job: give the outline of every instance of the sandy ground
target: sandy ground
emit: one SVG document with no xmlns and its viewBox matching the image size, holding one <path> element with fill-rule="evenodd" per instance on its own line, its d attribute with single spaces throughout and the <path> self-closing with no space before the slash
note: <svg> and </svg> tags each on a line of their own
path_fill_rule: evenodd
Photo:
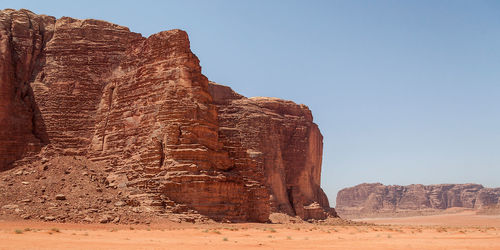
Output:
<svg viewBox="0 0 500 250">
<path fill-rule="evenodd" d="M 500 249 L 500 218 L 496 216 L 474 216 L 470 214 L 460 214 L 453 217 L 449 215 L 435 216 L 423 216 L 418 218 L 370 219 L 366 221 L 381 223 L 391 223 L 392 225 L 344 226 L 333 226 L 305 224 L 275 225 L 267 224 L 217 224 L 205 225 L 183 224 L 166 224 L 146 226 L 65 224 L 22 221 L 7 222 L 0 220 L 0 249 L 181 249 L 185 250 L 190 249 Z"/>
<path fill-rule="evenodd" d="M 436 225 L 459 226 L 481 226 L 500 227 L 500 215 L 477 215 L 475 211 L 466 211 L 461 213 L 449 214 L 436 215 L 422 216 L 406 217 L 388 218 L 373 218 L 355 219 L 355 221 L 363 221 L 371 223 L 382 224 L 412 225 Z"/>
</svg>

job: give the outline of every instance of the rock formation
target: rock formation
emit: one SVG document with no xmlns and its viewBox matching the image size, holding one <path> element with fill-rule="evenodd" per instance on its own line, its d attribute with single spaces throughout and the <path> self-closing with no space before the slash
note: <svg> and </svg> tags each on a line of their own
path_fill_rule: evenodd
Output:
<svg viewBox="0 0 500 250">
<path fill-rule="evenodd" d="M 336 209 L 340 215 L 365 214 L 384 213 L 425 210 L 443 210 L 455 207 L 474 209 L 484 209 L 500 205 L 500 188 L 485 188 L 481 185 L 475 184 L 453 184 L 423 185 L 419 184 L 404 186 L 394 185 L 386 186 L 380 183 L 365 183 L 352 187 L 343 189 L 338 192 L 336 203 Z"/>
<path fill-rule="evenodd" d="M 336 212 L 329 208 L 328 199 L 320 187 L 322 152 L 322 136 L 317 125 L 313 123 L 311 111 L 304 105 L 298 105 L 290 101 L 264 97 L 246 98 L 234 92 L 228 87 L 210 82 L 209 89 L 218 110 L 219 130 L 220 138 L 224 145 L 224 149 L 229 153 L 230 158 L 234 160 L 234 171 L 241 176 L 251 177 L 259 183 L 264 183 L 270 190 L 272 204 L 271 208 L 275 213 L 280 211 L 290 214 L 296 214 L 303 218 L 322 218 L 325 207 L 333 216 Z"/>
<path fill-rule="evenodd" d="M 78 156 L 106 166 L 106 184 L 108 188 L 115 188 L 127 195 L 128 203 L 150 212 L 184 212 L 190 209 L 218 220 L 266 222 L 273 211 L 299 216 L 304 219 L 321 219 L 336 215 L 320 186 L 322 150 L 322 136 L 307 106 L 274 98 L 246 98 L 234 92 L 228 87 L 212 83 L 202 74 L 198 59 L 191 51 L 187 34 L 180 30 L 163 31 L 146 38 L 121 26 L 98 20 L 81 20 L 65 17 L 59 19 L 22 10 L 7 9 L 0 12 L 0 170 L 34 166 L 47 157 Z"/>
</svg>

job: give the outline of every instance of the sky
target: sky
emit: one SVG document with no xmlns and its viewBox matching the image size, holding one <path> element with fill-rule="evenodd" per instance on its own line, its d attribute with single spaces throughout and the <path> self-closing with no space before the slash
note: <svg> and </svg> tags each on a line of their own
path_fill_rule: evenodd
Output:
<svg viewBox="0 0 500 250">
<path fill-rule="evenodd" d="M 478 183 L 488 187 L 500 187 L 500 1 L 425 0 L 405 1 L 264 1 L 260 0 L 246 1 L 48 1 L 0 0 L 0 8 L 29 9 L 36 13 L 62 17 L 101 19 L 125 26 L 145 36 L 168 29 L 183 29 L 189 33 L 192 51 L 200 58 L 203 73 L 211 80 L 229 86 L 244 96 L 269 96 L 292 100 L 309 106 L 324 138 L 322 186 L 334 207 L 336 194 L 340 189 L 366 182 L 380 182 L 387 185 L 400 184 Z"/>
</svg>

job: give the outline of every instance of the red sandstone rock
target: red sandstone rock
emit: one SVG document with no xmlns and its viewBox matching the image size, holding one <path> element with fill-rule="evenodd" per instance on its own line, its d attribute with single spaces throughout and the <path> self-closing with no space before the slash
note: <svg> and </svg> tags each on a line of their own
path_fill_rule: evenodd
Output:
<svg viewBox="0 0 500 250">
<path fill-rule="evenodd" d="M 320 187 L 321 162 L 322 158 L 322 136 L 316 124 L 313 123 L 311 111 L 304 105 L 298 105 L 290 101 L 264 97 L 246 98 L 236 93 L 226 86 L 210 83 L 210 91 L 218 108 L 221 139 L 224 143 L 224 147 L 236 164 L 233 171 L 243 176 L 253 176 L 258 181 L 269 187 L 272 203 L 271 208 L 272 212 L 283 212 L 299 216 L 306 219 L 314 219 L 325 218 L 328 213 L 335 214 L 329 207 L 328 199 Z"/>
<path fill-rule="evenodd" d="M 33 93 L 30 87 L 32 73 L 37 66 L 37 62 L 41 51 L 51 34 L 51 26 L 55 19 L 47 16 L 38 16 L 28 11 L 5 10 L 0 12 L 0 171 L 4 169 L 15 160 L 31 152 L 39 150 L 41 139 L 40 131 L 36 129 L 37 106 L 33 98 Z"/>
<path fill-rule="evenodd" d="M 500 188 L 484 188 L 479 191 L 476 196 L 475 205 L 474 203 L 474 208 L 478 209 L 499 208 L 500 208 Z"/>
<path fill-rule="evenodd" d="M 414 185 L 404 186 L 392 185 L 388 186 L 378 183 L 374 183 L 368 184 L 364 183 L 353 187 L 343 189 L 338 192 L 336 203 L 336 209 L 340 215 L 358 215 L 378 213 L 404 212 L 426 210 L 443 210 L 449 208 L 456 207 L 474 209 L 482 209 L 490 207 L 494 207 L 499 204 L 500 192 L 500 188 L 495 189 L 485 188 L 481 185 L 475 184 L 466 184 Z"/>
<path fill-rule="evenodd" d="M 187 34 L 180 30 L 163 31 L 146 38 L 121 26 L 98 20 L 79 20 L 66 17 L 60 19 L 36 14 L 26 10 L 2 10 L 0 14 L 0 129 L 0 170 L 35 163 L 43 165 L 51 157 L 78 155 L 107 166 L 105 183 L 110 187 L 118 189 L 128 197 L 127 204 L 139 206 L 136 210 L 160 213 L 185 212 L 192 209 L 217 220 L 246 221 L 268 221 L 270 212 L 282 212 L 308 219 L 322 219 L 335 214 L 320 186 L 322 147 L 322 136 L 307 106 L 273 98 L 246 98 L 234 92 L 228 87 L 212 83 L 202 74 L 198 59 L 191 51 Z"/>
</svg>

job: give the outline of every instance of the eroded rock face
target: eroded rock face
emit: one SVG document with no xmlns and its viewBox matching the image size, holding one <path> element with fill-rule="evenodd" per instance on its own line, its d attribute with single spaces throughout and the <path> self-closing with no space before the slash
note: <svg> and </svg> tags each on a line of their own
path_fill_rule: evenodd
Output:
<svg viewBox="0 0 500 250">
<path fill-rule="evenodd" d="M 337 197 L 336 209 L 341 215 L 382 213 L 387 212 L 429 210 L 428 209 L 442 210 L 455 207 L 475 209 L 479 209 L 497 205 L 500 197 L 500 189 L 485 188 L 481 185 L 475 184 L 455 184 L 423 185 L 419 184 L 404 186 L 394 185 L 386 186 L 380 183 L 365 183 L 350 188 L 346 188 L 339 191 Z"/>
<path fill-rule="evenodd" d="M 41 50 L 52 34 L 55 19 L 47 16 L 39 16 L 27 11 L 4 10 L 0 12 L 0 170 L 6 169 L 9 164 L 25 155 L 38 150 L 43 142 L 42 132 L 38 126 L 40 122 L 37 104 L 34 100 L 30 84 L 32 77 L 32 72 L 37 71 Z"/>
<path fill-rule="evenodd" d="M 91 20 L 79 20 L 66 17 L 57 20 L 53 17 L 35 14 L 27 10 L 17 11 L 8 9 L 0 12 L 1 56 L 0 66 L 1 88 L 0 125 L 2 129 L 0 133 L 0 168 L 5 169 L 8 164 L 23 156 L 38 151 L 42 145 L 51 144 L 58 147 L 67 149 L 67 154 L 84 154 L 92 136 L 95 123 L 95 116 L 98 102 L 101 98 L 102 89 L 107 83 L 105 79 L 123 56 L 126 48 L 137 39 L 142 39 L 141 34 L 132 33 L 126 28 L 103 21 Z"/>
<path fill-rule="evenodd" d="M 335 215 L 334 210 L 330 210 L 328 200 L 320 186 L 322 151 L 322 136 L 316 124 L 312 123 L 312 116 L 310 110 L 304 105 L 298 105 L 290 101 L 264 97 L 246 98 L 236 93 L 226 86 L 210 83 L 210 91 L 218 108 L 221 140 L 234 163 L 235 169 L 231 170 L 242 176 L 250 176 L 269 187 L 272 204 L 270 209 L 274 212 L 282 211 L 291 214 L 296 214 L 305 219 L 323 217 L 329 213 Z"/>
<path fill-rule="evenodd" d="M 227 87 L 212 83 L 202 74 L 198 58 L 191 52 L 187 34 L 180 30 L 163 31 L 146 38 L 123 27 L 103 21 L 81 20 L 65 17 L 58 19 L 33 13 L 27 10 L 7 10 L 0 11 L 0 129 L 0 170 L 37 161 L 40 150 L 55 155 L 78 155 L 109 166 L 107 181 L 110 187 L 119 188 L 128 193 L 133 203 L 158 213 L 183 212 L 192 209 L 216 219 L 236 221 L 267 221 L 271 212 L 282 212 L 308 219 L 322 219 L 335 214 L 320 186 L 322 147 L 322 136 L 307 106 L 273 98 L 245 98 Z"/>
<path fill-rule="evenodd" d="M 481 209 L 495 207 L 500 208 L 500 188 L 485 188 L 483 189 L 482 189 L 478 192 L 476 197 L 476 201 L 474 205 L 474 208 Z"/>
</svg>

